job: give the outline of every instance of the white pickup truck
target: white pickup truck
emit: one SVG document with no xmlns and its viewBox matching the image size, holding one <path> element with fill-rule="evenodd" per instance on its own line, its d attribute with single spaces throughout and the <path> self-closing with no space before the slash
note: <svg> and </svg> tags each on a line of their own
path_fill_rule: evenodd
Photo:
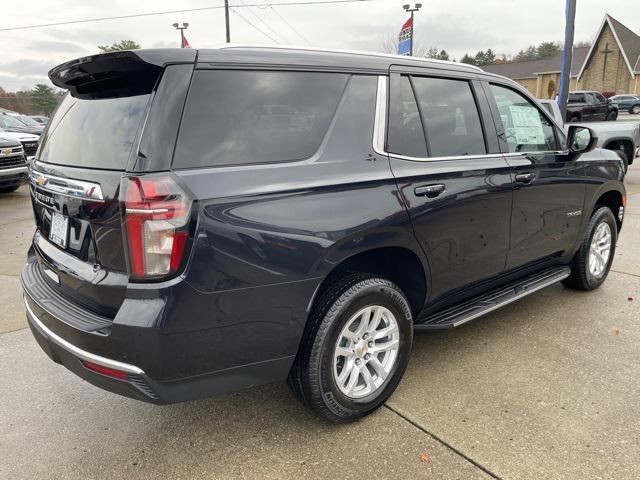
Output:
<svg viewBox="0 0 640 480">
<path fill-rule="evenodd" d="M 640 156 L 640 123 L 636 122 L 608 121 L 590 122 L 576 123 L 572 122 L 571 125 L 583 125 L 593 130 L 598 138 L 597 146 L 617 152 L 624 162 L 626 167 L 634 162 L 634 159 Z M 563 127 L 566 130 L 558 104 L 555 100 L 537 100 L 551 115 L 558 125 Z"/>
</svg>

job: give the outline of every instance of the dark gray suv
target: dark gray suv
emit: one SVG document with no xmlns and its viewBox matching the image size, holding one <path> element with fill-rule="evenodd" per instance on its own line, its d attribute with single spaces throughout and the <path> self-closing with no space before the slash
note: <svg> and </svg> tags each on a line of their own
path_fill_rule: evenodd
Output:
<svg viewBox="0 0 640 480">
<path fill-rule="evenodd" d="M 384 55 L 276 48 L 230 47 L 212 50 L 143 50 L 96 55 L 61 64 L 48 74 L 54 84 L 69 91 L 47 126 L 28 175 L 37 227 L 22 276 L 27 314 L 34 336 L 51 358 L 88 381 L 108 390 L 153 403 L 177 402 L 288 378 L 300 400 L 334 422 L 358 419 L 379 407 L 397 387 L 409 360 L 413 331 L 452 328 L 560 280 L 572 288 L 591 290 L 606 280 L 625 211 L 624 167 L 616 153 L 594 149 L 595 139 L 588 127 L 570 127 L 568 135 L 515 83 L 468 65 Z"/>
</svg>

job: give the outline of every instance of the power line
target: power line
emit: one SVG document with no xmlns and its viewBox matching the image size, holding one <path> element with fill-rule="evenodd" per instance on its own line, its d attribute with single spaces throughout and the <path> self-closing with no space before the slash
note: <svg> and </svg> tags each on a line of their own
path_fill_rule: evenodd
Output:
<svg viewBox="0 0 640 480">
<path fill-rule="evenodd" d="M 252 7 L 247 6 L 247 11 L 263 25 L 264 25 L 267 30 L 272 34 L 278 37 L 286 43 L 292 43 L 288 39 L 274 29 L 262 18 L 254 11 Z M 246 5 L 244 1 L 240 0 L 244 6 Z"/>
<path fill-rule="evenodd" d="M 244 21 L 265 36 L 273 41 L 278 44 L 282 44 L 280 42 L 264 31 L 258 27 L 253 23 L 247 19 L 232 7 L 230 7 L 230 10 L 237 15 Z"/>
<path fill-rule="evenodd" d="M 221 9 L 225 7 L 222 5 L 215 6 L 187 9 L 151 12 L 145 13 L 106 17 L 95 18 L 58 22 L 20 26 L 14 27 L 0 28 L 0 32 L 21 30 L 66 25 L 123 19 L 152 16 L 194 12 Z M 325 0 L 323 1 L 313 0 L 307 1 L 281 2 L 276 2 L 269 4 L 272 6 L 294 6 L 315 5 L 332 4 L 353 3 L 370 2 L 376 0 Z M 230 5 L 229 8 L 264 7 L 264 4 L 254 4 L 234 5 Z"/>
<path fill-rule="evenodd" d="M 305 42 L 309 45 L 311 45 L 311 43 L 296 29 L 272 6 L 274 5 L 268 5 L 273 12 L 287 25 L 288 25 L 291 30 L 299 37 Z"/>
</svg>

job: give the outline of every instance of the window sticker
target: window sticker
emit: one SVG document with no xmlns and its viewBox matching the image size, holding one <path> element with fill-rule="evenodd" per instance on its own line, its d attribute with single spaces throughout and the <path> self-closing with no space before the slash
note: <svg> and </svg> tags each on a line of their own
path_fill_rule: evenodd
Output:
<svg viewBox="0 0 640 480">
<path fill-rule="evenodd" d="M 539 113 L 536 109 L 528 106 L 509 105 L 512 122 L 512 132 L 517 144 L 524 145 L 541 145 L 545 144 L 545 137 Z"/>
</svg>

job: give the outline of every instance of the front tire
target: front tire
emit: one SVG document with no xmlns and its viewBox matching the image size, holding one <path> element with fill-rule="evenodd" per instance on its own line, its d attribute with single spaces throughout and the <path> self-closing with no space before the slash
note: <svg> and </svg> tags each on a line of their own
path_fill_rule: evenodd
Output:
<svg viewBox="0 0 640 480">
<path fill-rule="evenodd" d="M 607 121 L 616 121 L 618 116 L 618 113 L 615 111 L 613 111 L 609 113 L 606 118 Z"/>
<path fill-rule="evenodd" d="M 302 402 L 322 416 L 332 421 L 341 423 L 353 421 L 371 413 L 383 404 L 399 384 L 408 362 L 412 343 L 413 327 L 412 314 L 406 297 L 394 283 L 380 277 L 357 275 L 349 275 L 330 286 L 315 304 L 297 356 L 289 376 L 289 384 Z"/>
<path fill-rule="evenodd" d="M 614 257 L 617 239 L 617 225 L 613 212 L 607 207 L 600 207 L 595 211 L 588 225 L 580 247 L 571 264 L 571 276 L 562 282 L 570 288 L 587 291 L 593 290 L 601 286 L 608 276 Z"/>
</svg>

